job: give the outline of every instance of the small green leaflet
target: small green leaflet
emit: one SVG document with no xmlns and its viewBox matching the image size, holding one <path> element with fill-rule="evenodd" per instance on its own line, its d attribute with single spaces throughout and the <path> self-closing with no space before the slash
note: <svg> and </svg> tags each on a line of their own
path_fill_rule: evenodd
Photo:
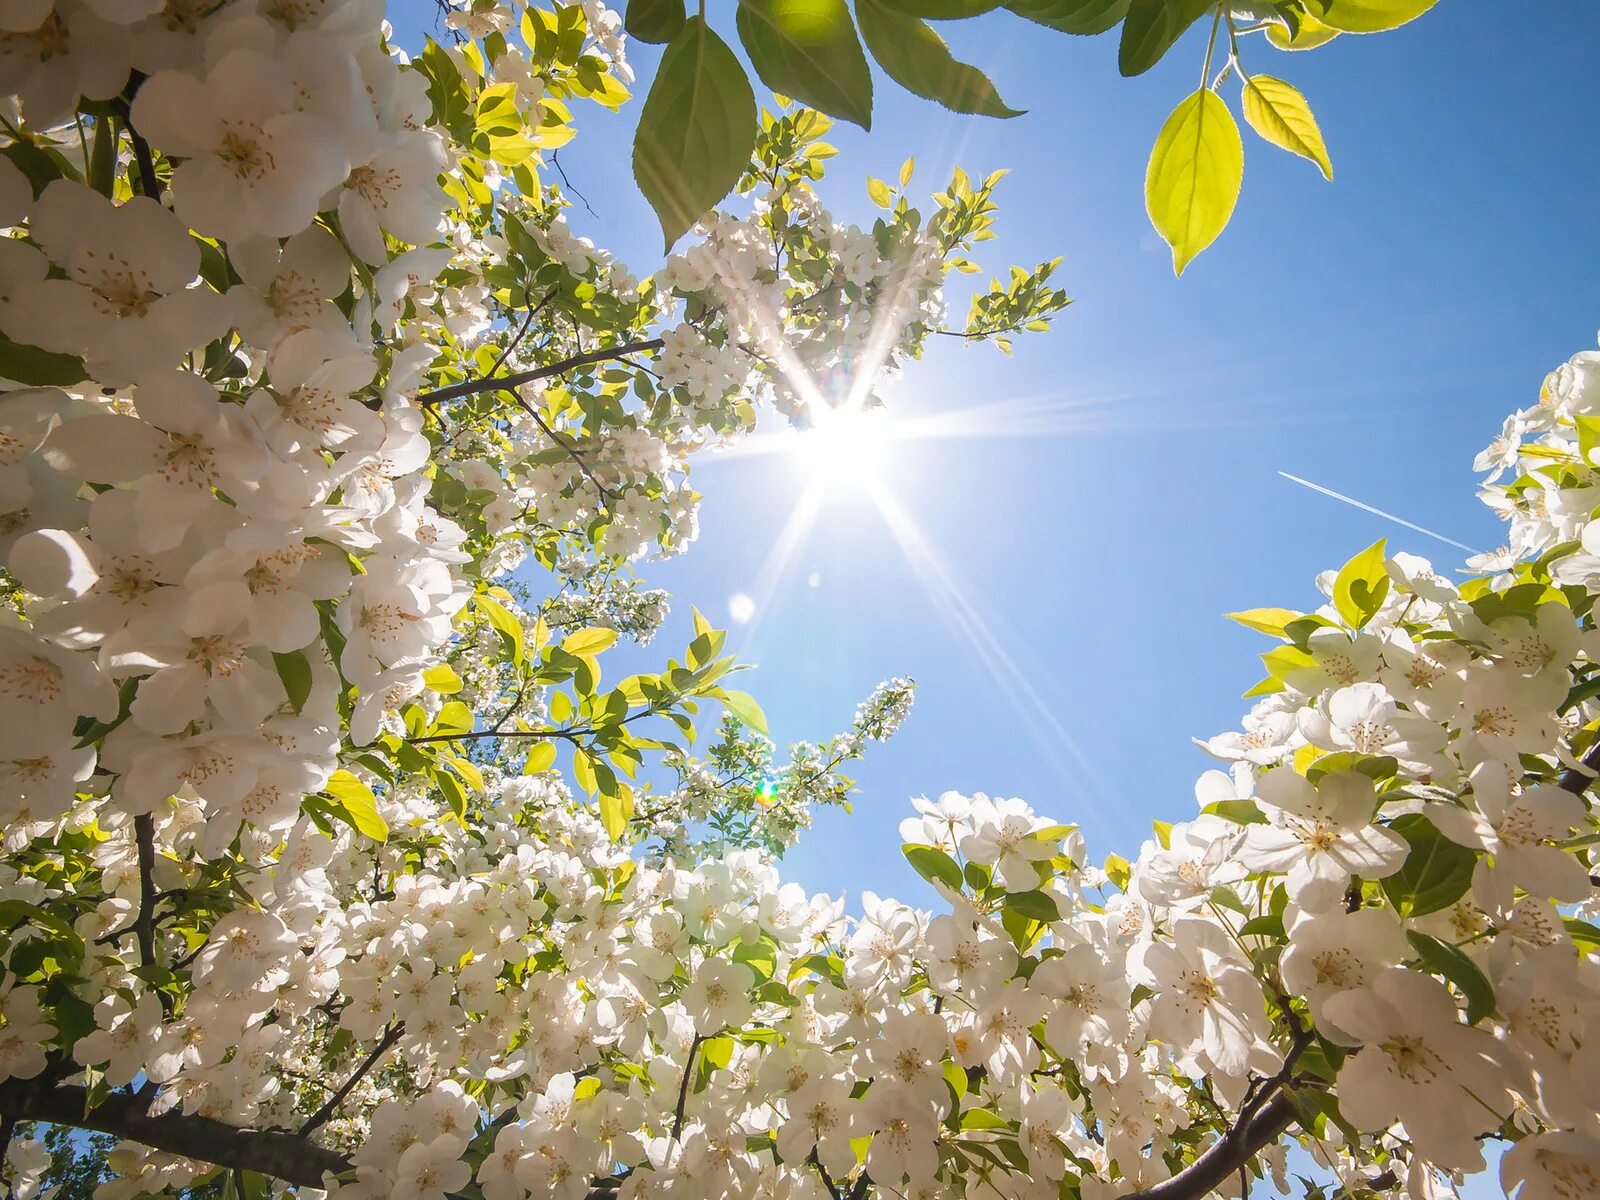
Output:
<svg viewBox="0 0 1600 1200">
<path fill-rule="evenodd" d="M 303 652 L 295 651 L 287 653 L 273 653 L 273 660 L 291 706 L 296 715 L 301 713 L 312 688 L 312 673 L 310 664 Z"/>
</svg>

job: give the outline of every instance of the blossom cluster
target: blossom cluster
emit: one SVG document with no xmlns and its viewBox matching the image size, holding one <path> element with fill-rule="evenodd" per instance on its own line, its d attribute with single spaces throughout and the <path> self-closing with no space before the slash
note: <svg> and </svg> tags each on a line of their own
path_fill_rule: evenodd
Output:
<svg viewBox="0 0 1600 1200">
<path fill-rule="evenodd" d="M 682 659 L 613 682 L 600 658 L 620 634 L 648 641 L 666 608 L 628 565 L 693 540 L 692 453 L 747 432 L 767 405 L 804 423 L 819 405 L 857 405 L 942 322 L 941 280 L 989 230 L 994 184 L 958 174 L 925 220 L 902 195 L 870 231 L 834 222 L 815 196 L 827 119 L 787 106 L 764 117 L 739 214 L 712 213 L 658 274 L 641 278 L 574 231 L 542 156 L 572 136 L 571 103 L 622 104 L 630 78 L 616 15 L 599 5 L 456 4 L 457 45 L 396 50 L 374 1 L 21 0 L 0 13 L 0 377 L 0 547 L 6 604 L 0 626 L 0 1110 L 7 1127 L 75 1115 L 123 1133 L 101 1200 L 179 1190 L 272 1160 L 271 1187 L 407 1200 L 591 1195 L 857 1200 L 866 1194 L 1106 1200 L 1177 1179 L 1194 1198 L 1284 1170 L 1291 1139 L 1348 1187 L 1433 1199 L 1504 1139 L 1503 1178 L 1527 1200 L 1592 1194 L 1600 1183 L 1600 965 L 1588 786 L 1600 766 L 1595 491 L 1600 354 L 1578 355 L 1485 454 L 1489 501 L 1510 520 L 1509 548 L 1461 586 L 1379 543 L 1323 578 L 1320 607 L 1235 614 L 1276 641 L 1243 728 L 1202 743 L 1226 768 L 1202 776 L 1191 820 L 1162 826 L 1136 856 L 1091 862 L 1080 835 L 1015 799 L 949 794 L 921 802 L 902 830 L 907 859 L 942 895 L 937 914 L 865 893 L 860 917 L 781 879 L 775 861 L 820 805 L 847 801 L 842 765 L 894 732 L 911 702 L 906 679 L 876 691 L 844 734 L 774 764 L 764 718 L 701 617 Z M 976 340 L 1040 325 L 1064 305 L 1045 265 L 975 299 Z M 26 1200 L 50 1173 L 37 1140 L 17 1135 L 7 1149 L 10 1187 Z M 726 711 L 719 741 L 691 755 L 696 713 L 708 701 Z"/>
</svg>

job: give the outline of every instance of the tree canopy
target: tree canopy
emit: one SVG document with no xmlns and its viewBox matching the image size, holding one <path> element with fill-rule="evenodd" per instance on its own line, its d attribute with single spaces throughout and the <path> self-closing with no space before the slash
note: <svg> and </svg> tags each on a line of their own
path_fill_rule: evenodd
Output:
<svg viewBox="0 0 1600 1200">
<path fill-rule="evenodd" d="M 951 793 L 912 802 L 903 854 L 942 899 L 935 913 L 865 892 L 860 917 L 781 878 L 781 858 L 822 806 L 849 806 L 852 764 L 906 719 L 913 682 L 886 680 L 827 741 L 778 747 L 720 632 L 701 616 L 655 670 L 619 676 L 617 643 L 651 644 L 670 606 L 647 565 L 695 540 L 695 457 L 769 427 L 824 425 L 876 405 L 879 386 L 940 335 L 1004 347 L 1063 315 L 1054 259 L 1000 271 L 953 321 L 943 291 L 992 237 L 1001 177 L 956 173 L 926 196 L 908 160 L 870 229 L 838 222 L 823 205 L 833 117 L 868 124 L 874 60 L 896 82 L 957 109 L 1007 116 L 994 84 L 955 59 L 931 23 L 999 7 L 956 1 L 740 0 L 730 23 L 763 92 L 713 21 L 673 0 L 603 5 L 468 0 L 415 56 L 399 51 L 379 0 L 12 0 L 0 6 L 0 587 L 0 1158 L 13 1197 L 326 1194 L 339 1200 L 868 1200 L 1199 1200 L 1302 1174 L 1307 1195 L 1443 1197 L 1497 1145 L 1504 1188 L 1524 1200 L 1600 1195 L 1600 936 L 1591 785 L 1600 771 L 1599 351 L 1554 369 L 1476 463 L 1508 541 L 1459 584 L 1379 541 L 1318 579 L 1314 605 L 1230 614 L 1268 641 L 1240 728 L 1201 743 L 1217 761 L 1142 847 L 1100 848 L 1020 799 Z M 1011 13 L 1074 35 L 1114 30 L 1124 73 L 1146 70 L 1193 24 L 1209 27 L 1201 89 L 1178 103 L 1149 160 L 1148 206 L 1180 269 L 1217 235 L 1237 195 L 1243 148 L 1223 85 L 1261 136 L 1332 171 L 1311 111 L 1290 83 L 1243 70 L 1241 38 L 1292 51 L 1417 18 L 1429 0 L 1016 0 Z M 625 34 L 667 47 L 640 106 L 634 168 L 675 252 L 642 275 L 587 239 L 545 157 L 575 137 L 585 108 L 630 102 Z"/>
</svg>

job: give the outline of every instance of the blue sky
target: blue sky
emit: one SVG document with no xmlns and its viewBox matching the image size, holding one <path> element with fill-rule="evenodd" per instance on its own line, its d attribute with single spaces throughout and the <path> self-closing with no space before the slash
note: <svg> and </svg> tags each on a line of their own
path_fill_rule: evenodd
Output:
<svg viewBox="0 0 1600 1200">
<path fill-rule="evenodd" d="M 1004 122 L 951 115 L 880 78 L 873 133 L 840 126 L 823 200 L 843 219 L 871 221 L 864 175 L 892 176 L 908 153 L 918 158 L 914 189 L 937 190 L 954 162 L 977 174 L 1003 166 L 1000 237 L 984 247 L 986 267 L 1064 256 L 1057 280 L 1076 300 L 1051 333 L 1022 341 L 1014 358 L 949 342 L 910 368 L 891 395 L 895 409 L 917 415 L 1027 400 L 1056 416 L 1016 438 L 1005 406 L 987 421 L 991 437 L 897 447 L 883 475 L 1005 655 L 979 652 L 909 565 L 898 540 L 858 492 L 825 504 L 785 583 L 729 645 L 760 669 L 746 676 L 779 739 L 826 737 L 881 678 L 905 672 L 920 682 L 918 706 L 900 735 L 861 766 L 855 815 L 827 813 L 786 862 L 786 874 L 813 889 L 870 888 L 923 902 L 932 896 L 897 852 L 907 796 L 950 789 L 1022 796 L 1051 817 L 1083 824 L 1093 853 L 1135 852 L 1152 819 L 1191 814 L 1193 779 L 1210 764 L 1188 739 L 1235 727 L 1266 640 L 1221 619 L 1222 612 L 1261 605 L 1314 606 L 1313 577 L 1381 536 L 1454 570 L 1462 553 L 1284 481 L 1279 470 L 1309 478 L 1481 549 L 1498 544 L 1500 527 L 1475 499 L 1471 459 L 1512 408 L 1532 402 L 1544 371 L 1593 341 L 1600 322 L 1600 161 L 1589 146 L 1600 86 L 1591 58 L 1600 15 L 1579 0 L 1520 6 L 1516 30 L 1491 0 L 1446 0 L 1412 27 L 1289 56 L 1247 39 L 1244 68 L 1288 78 L 1310 98 L 1331 149 L 1336 181 L 1246 133 L 1246 186 L 1229 230 L 1178 281 L 1143 212 L 1143 165 L 1161 120 L 1197 80 L 1202 46 L 1195 31 L 1144 78 L 1117 77 L 1114 41 L 1053 34 L 1003 14 L 946 28 L 960 54 L 984 67 L 1022 117 Z M 686 642 L 690 604 L 723 621 L 733 593 L 756 593 L 761 566 L 806 482 L 797 463 L 752 458 L 698 467 L 694 481 L 705 494 L 700 542 L 684 558 L 644 569 L 677 597 L 662 652 Z M 636 104 L 615 117 L 588 109 L 561 165 L 595 211 L 574 210 L 573 225 L 644 273 L 659 265 L 659 229 L 630 180 L 628 148 Z M 630 44 L 642 80 L 653 71 L 655 48 Z"/>
</svg>

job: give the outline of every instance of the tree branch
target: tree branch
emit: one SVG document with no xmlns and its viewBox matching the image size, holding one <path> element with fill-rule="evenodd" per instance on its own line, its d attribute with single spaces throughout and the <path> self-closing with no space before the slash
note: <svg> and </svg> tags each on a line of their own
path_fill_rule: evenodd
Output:
<svg viewBox="0 0 1600 1200">
<path fill-rule="evenodd" d="M 696 1032 L 687 1055 L 678 1096 L 673 1124 L 670 1137 L 671 1142 L 676 1143 L 680 1136 L 685 1117 L 685 1111 L 690 1079 L 693 1073 L 694 1062 L 696 1052 L 705 1039 Z"/>
<path fill-rule="evenodd" d="M 1171 1178 L 1144 1190 L 1126 1193 L 1118 1200 L 1200 1200 L 1247 1163 L 1259 1151 L 1275 1141 L 1297 1119 L 1297 1112 L 1287 1093 L 1281 1092 L 1257 1110 L 1254 1116 L 1231 1129 L 1189 1166 Z"/>
<path fill-rule="evenodd" d="M 404 1033 L 404 1022 L 394 1022 L 386 1028 L 382 1037 L 354 1072 L 299 1129 L 300 1136 L 308 1135 L 331 1119 L 345 1099 L 388 1049 L 394 1045 Z"/>
<path fill-rule="evenodd" d="M 509 375 L 482 379 L 469 380 L 440 389 L 419 394 L 416 398 L 417 403 L 425 406 L 497 389 L 513 389 L 523 384 L 566 373 L 579 367 L 617 359 L 628 354 L 658 350 L 665 344 L 660 337 L 586 352 L 552 364 Z"/>
<path fill-rule="evenodd" d="M 1557 780 L 1557 786 L 1581 797 L 1600 772 L 1600 735 L 1597 735 L 1596 740 L 1579 761 L 1580 767 L 1563 769 Z"/>
<path fill-rule="evenodd" d="M 38 1121 L 107 1133 L 141 1143 L 154 1149 L 224 1167 L 254 1171 L 299 1186 L 322 1189 L 324 1173 L 340 1174 L 353 1169 L 349 1158 L 297 1134 L 235 1127 L 207 1117 L 174 1111 L 151 1116 L 145 1099 L 131 1093 L 116 1093 L 90 1109 L 88 1089 L 75 1085 L 54 1086 L 44 1081 L 11 1079 L 0 1083 L 0 1115 L 17 1120 Z"/>
</svg>

